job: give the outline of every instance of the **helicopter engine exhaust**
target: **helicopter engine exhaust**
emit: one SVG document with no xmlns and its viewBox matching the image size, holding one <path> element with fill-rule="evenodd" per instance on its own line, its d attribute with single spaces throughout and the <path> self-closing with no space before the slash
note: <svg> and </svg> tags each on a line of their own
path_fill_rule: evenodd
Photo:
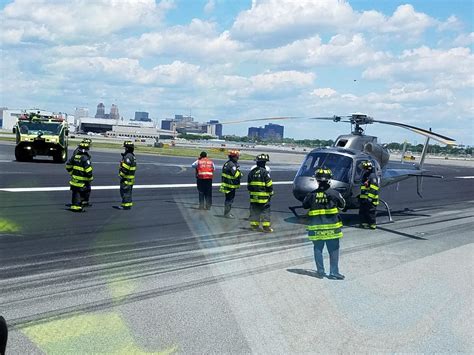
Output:
<svg viewBox="0 0 474 355">
<path fill-rule="evenodd" d="M 379 163 L 382 167 L 386 165 L 387 164 L 389 160 L 389 156 L 390 156 L 386 148 L 385 148 L 378 144 L 375 144 L 371 142 L 364 144 L 364 148 L 363 151 L 373 156 Z"/>
</svg>

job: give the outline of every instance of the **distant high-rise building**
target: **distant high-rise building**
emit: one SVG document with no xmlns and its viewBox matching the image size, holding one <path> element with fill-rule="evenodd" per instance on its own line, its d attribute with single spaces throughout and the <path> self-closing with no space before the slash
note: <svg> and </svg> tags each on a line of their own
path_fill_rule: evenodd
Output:
<svg viewBox="0 0 474 355">
<path fill-rule="evenodd" d="M 220 138 L 223 136 L 222 131 L 222 124 L 220 124 L 218 120 L 210 120 L 209 123 L 213 125 L 215 128 L 213 134 Z"/>
<path fill-rule="evenodd" d="M 249 127 L 248 132 L 248 137 L 251 138 L 255 139 L 256 138 L 260 138 L 262 137 L 262 133 L 260 132 L 264 129 L 261 127 Z"/>
<path fill-rule="evenodd" d="M 89 109 L 87 108 L 82 108 L 76 107 L 75 110 L 75 119 L 77 119 L 85 117 L 89 117 Z"/>
<path fill-rule="evenodd" d="M 263 138 L 267 140 L 282 140 L 284 136 L 284 126 L 283 126 L 276 124 L 268 123 L 270 124 L 265 125 L 264 130 L 264 136 Z"/>
<path fill-rule="evenodd" d="M 117 105 L 113 104 L 112 104 L 109 117 L 112 119 L 114 119 L 118 120 L 120 118 L 119 113 L 119 111 Z"/>
<path fill-rule="evenodd" d="M 175 125 L 175 121 L 171 119 L 166 119 L 161 121 L 161 129 L 166 130 L 174 130 Z"/>
<path fill-rule="evenodd" d="M 135 112 L 134 122 L 135 121 L 145 122 L 149 122 L 153 121 L 149 118 L 149 113 L 147 112 Z"/>
<path fill-rule="evenodd" d="M 97 111 L 95 117 L 96 118 L 105 118 L 105 105 L 103 103 L 99 103 L 97 106 Z"/>
<path fill-rule="evenodd" d="M 274 141 L 282 140 L 284 136 L 284 127 L 280 125 L 270 123 L 262 127 L 250 127 L 248 130 L 248 138 L 258 138 L 264 140 L 276 140 Z"/>
</svg>

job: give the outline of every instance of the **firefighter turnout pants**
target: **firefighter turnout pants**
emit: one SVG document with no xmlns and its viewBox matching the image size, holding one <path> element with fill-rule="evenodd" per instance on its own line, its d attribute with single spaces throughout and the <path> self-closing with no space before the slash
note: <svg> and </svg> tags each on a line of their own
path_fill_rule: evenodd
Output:
<svg viewBox="0 0 474 355">
<path fill-rule="evenodd" d="M 373 203 L 367 200 L 361 200 L 360 203 L 359 216 L 361 225 L 375 229 L 376 227 L 376 211 L 377 207 L 373 205 Z"/>
<path fill-rule="evenodd" d="M 90 193 L 90 185 L 87 186 L 81 187 L 71 186 L 72 196 L 71 204 L 70 209 L 72 211 L 82 212 L 83 208 L 83 203 L 89 202 L 88 201 Z"/>
<path fill-rule="evenodd" d="M 270 203 L 250 203 L 250 213 L 249 220 L 251 228 L 256 228 L 260 226 L 260 222 L 262 223 L 262 227 L 271 227 L 271 220 L 270 218 L 271 214 Z"/>
<path fill-rule="evenodd" d="M 235 198 L 236 190 L 234 189 L 230 189 L 230 192 L 226 193 L 225 194 L 224 211 L 224 215 L 228 215 L 230 212 Z"/>
<path fill-rule="evenodd" d="M 126 180 L 121 180 L 120 183 L 120 193 L 122 200 L 121 206 L 125 209 L 130 209 L 133 205 L 132 199 L 132 195 L 133 185 L 131 184 L 127 184 Z"/>
</svg>

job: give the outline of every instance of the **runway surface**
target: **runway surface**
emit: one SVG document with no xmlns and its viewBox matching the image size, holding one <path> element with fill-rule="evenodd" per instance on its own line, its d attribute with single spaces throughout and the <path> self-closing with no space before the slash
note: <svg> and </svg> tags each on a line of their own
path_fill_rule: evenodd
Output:
<svg viewBox="0 0 474 355">
<path fill-rule="evenodd" d="M 354 227 L 357 223 L 356 210 L 345 213 L 340 265 L 346 281 L 316 280 L 307 270 L 314 269 L 311 243 L 307 240 L 304 223 L 290 213 L 287 206 L 299 204 L 292 196 L 290 183 L 299 165 L 270 163 L 276 192 L 272 202 L 272 219 L 276 232 L 270 235 L 248 230 L 248 195 L 244 186 L 237 194 L 234 212 L 238 218 L 231 220 L 222 218 L 223 196 L 214 187 L 214 205 L 210 212 L 198 211 L 194 174 L 190 165 L 195 159 L 138 155 L 137 185 L 191 185 L 187 186 L 134 189 L 134 209 L 120 212 L 112 207 L 120 203 L 117 172 L 120 154 L 93 151 L 94 186 L 110 187 L 92 191 L 92 207 L 84 214 L 71 214 L 65 205 L 70 202 L 70 191 L 54 190 L 68 185 L 68 176 L 63 167 L 46 160 L 29 163 L 12 162 L 13 145 L 0 143 L 0 312 L 10 324 L 9 354 L 106 352 L 225 353 L 378 352 L 472 352 L 474 249 L 472 243 L 474 208 L 473 167 L 428 166 L 433 174 L 444 175 L 444 179 L 424 179 L 423 200 L 416 195 L 415 181 L 409 180 L 382 190 L 382 197 L 392 206 L 395 223 L 382 224 L 387 218 L 381 210 L 378 231 L 364 231 Z M 35 188 L 47 187 L 49 191 L 8 192 L 3 189 Z M 247 171 L 251 163 L 244 163 L 243 169 Z"/>
</svg>

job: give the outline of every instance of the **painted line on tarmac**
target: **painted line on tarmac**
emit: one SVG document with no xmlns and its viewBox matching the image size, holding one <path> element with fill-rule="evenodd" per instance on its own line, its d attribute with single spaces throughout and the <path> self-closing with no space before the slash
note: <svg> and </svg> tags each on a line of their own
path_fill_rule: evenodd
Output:
<svg viewBox="0 0 474 355">
<path fill-rule="evenodd" d="M 465 179 L 474 179 L 474 176 L 458 176 L 454 178 Z"/>
<path fill-rule="evenodd" d="M 39 187 L 17 188 L 0 188 L 0 192 L 44 192 L 65 191 L 69 191 L 71 187 L 65 186 L 58 187 Z M 163 184 L 141 185 L 134 185 L 133 188 L 136 189 L 156 189 L 179 188 L 183 188 L 196 187 L 196 183 L 189 183 L 187 184 Z M 119 189 L 119 185 L 111 185 L 107 186 L 91 186 L 92 190 L 115 190 Z M 277 181 L 272 183 L 275 185 L 289 185 L 293 183 L 293 181 Z M 219 187 L 221 183 L 213 183 L 213 187 Z M 241 183 L 241 186 L 246 186 L 248 183 Z"/>
</svg>

